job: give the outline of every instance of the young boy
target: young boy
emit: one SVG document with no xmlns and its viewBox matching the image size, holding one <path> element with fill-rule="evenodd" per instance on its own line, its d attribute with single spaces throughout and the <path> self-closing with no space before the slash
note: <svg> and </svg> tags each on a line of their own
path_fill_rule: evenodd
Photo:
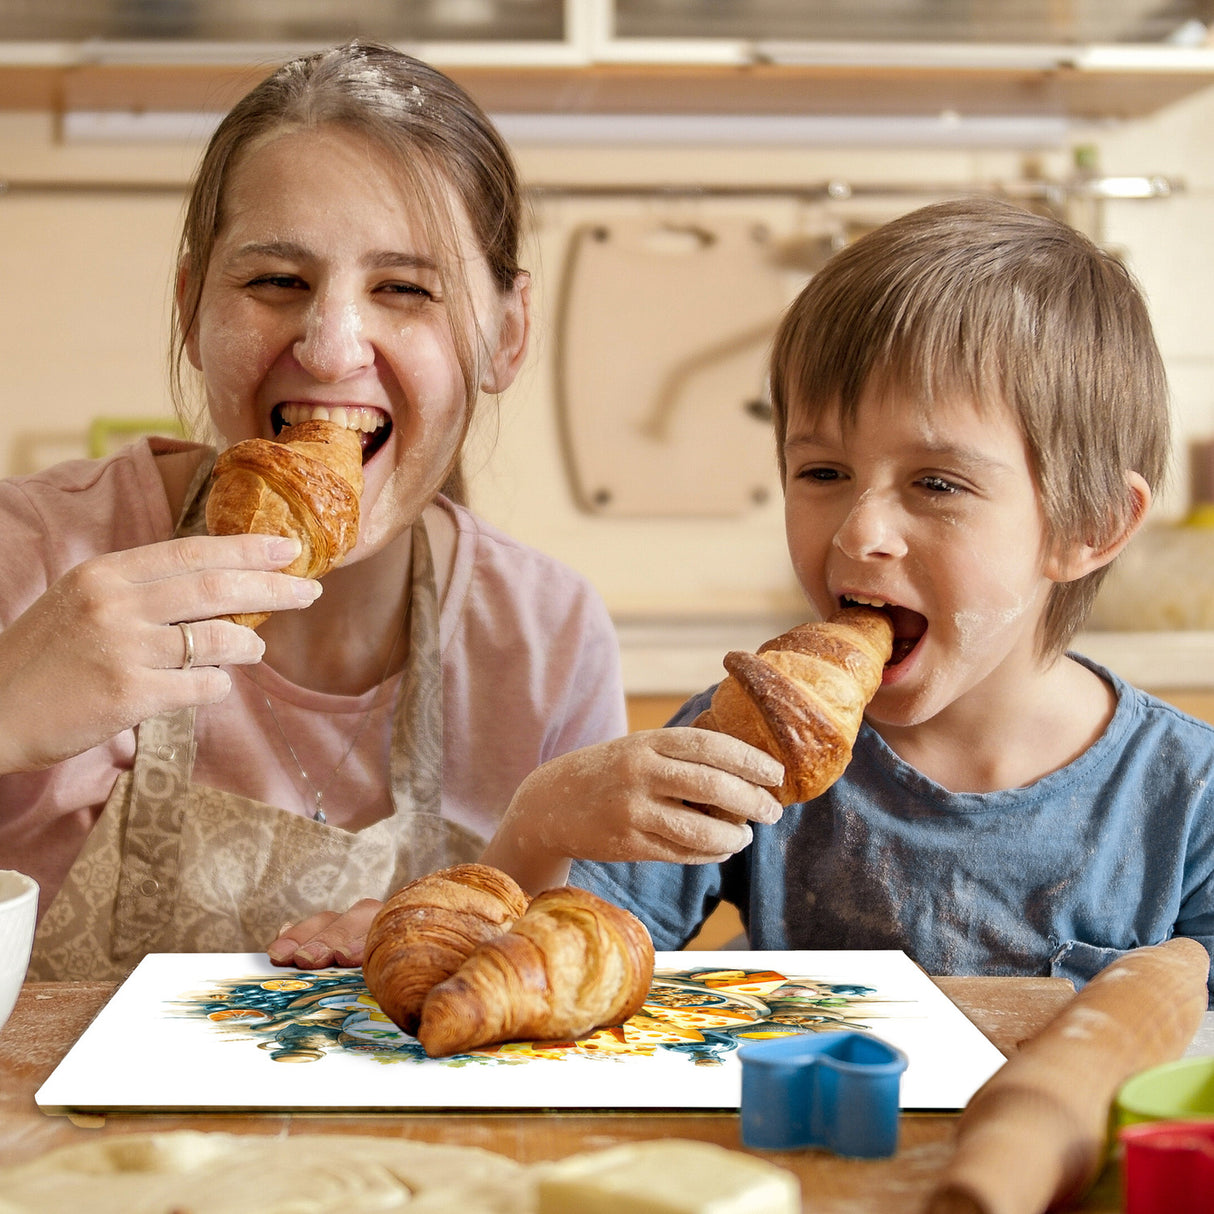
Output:
<svg viewBox="0 0 1214 1214">
<path fill-rule="evenodd" d="M 812 279 L 785 316 L 774 346 L 771 379 L 791 562 L 814 610 L 825 617 L 847 601 L 882 605 L 894 621 L 896 644 L 843 778 L 817 799 L 776 812 L 759 796 L 756 752 L 725 754 L 702 730 L 666 729 L 678 744 L 644 733 L 576 753 L 538 770 L 522 787 L 489 856 L 519 867 L 525 845 L 534 871 L 563 854 L 636 863 L 576 863 L 571 879 L 638 913 L 661 949 L 680 949 L 721 899 L 738 905 L 753 948 L 904 949 L 929 972 L 1067 976 L 1079 985 L 1126 950 L 1185 934 L 1214 947 L 1214 731 L 1066 649 L 1111 562 L 1141 523 L 1164 472 L 1169 446 L 1166 382 L 1144 302 L 1125 268 L 1065 224 L 991 199 L 933 204 L 890 223 L 846 248 Z M 686 725 L 709 703 L 710 691 L 687 703 L 671 724 Z M 726 830 L 750 840 L 728 858 L 710 853 L 734 849 Z"/>
</svg>

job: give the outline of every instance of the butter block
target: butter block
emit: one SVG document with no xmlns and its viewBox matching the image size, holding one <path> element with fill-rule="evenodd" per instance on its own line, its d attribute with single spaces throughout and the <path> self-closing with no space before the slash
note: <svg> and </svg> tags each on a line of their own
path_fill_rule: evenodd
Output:
<svg viewBox="0 0 1214 1214">
<path fill-rule="evenodd" d="M 593 1152 L 586 1152 L 537 1168 L 537 1214 L 801 1214 L 800 1182 L 791 1172 L 756 1157 L 704 1142 L 676 1138 L 625 1144 Z"/>
</svg>

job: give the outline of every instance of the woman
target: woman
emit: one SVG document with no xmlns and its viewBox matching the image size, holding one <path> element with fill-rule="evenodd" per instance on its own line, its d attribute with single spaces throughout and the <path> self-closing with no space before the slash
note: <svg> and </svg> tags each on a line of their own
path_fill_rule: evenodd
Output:
<svg viewBox="0 0 1214 1214">
<path fill-rule="evenodd" d="M 10 540 L 0 561 L 0 865 L 29 871 L 43 887 L 32 977 L 118 978 L 146 952 L 263 950 L 293 921 L 315 925 L 277 942 L 275 960 L 309 966 L 348 961 L 342 915 L 309 916 L 382 896 L 422 871 L 479 856 L 521 779 L 544 759 L 624 732 L 616 638 L 602 603 L 579 575 L 501 534 L 459 505 L 459 456 L 479 394 L 504 391 L 525 359 L 529 324 L 528 275 L 517 266 L 521 201 L 511 157 L 482 111 L 444 75 L 384 46 L 351 44 L 287 63 L 236 105 L 209 142 L 188 204 L 179 258 L 174 334 L 179 400 L 188 366 L 198 373 L 216 444 L 278 437 L 291 425 L 316 416 L 360 432 L 365 480 L 357 545 L 322 584 L 279 572 L 297 553 L 295 541 L 259 535 L 207 536 L 203 514 L 214 447 L 152 439 L 98 462 L 79 461 L 0 485 L 0 525 Z M 222 616 L 270 611 L 257 633 Z"/>
</svg>

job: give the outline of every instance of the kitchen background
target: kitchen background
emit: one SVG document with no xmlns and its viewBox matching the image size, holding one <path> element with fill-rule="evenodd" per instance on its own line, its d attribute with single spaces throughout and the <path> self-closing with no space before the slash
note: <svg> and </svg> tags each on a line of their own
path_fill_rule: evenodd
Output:
<svg viewBox="0 0 1214 1214">
<path fill-rule="evenodd" d="M 538 322 L 529 367 L 482 424 L 470 457 L 474 507 L 507 530 L 583 570 L 599 587 L 620 629 L 634 724 L 660 723 L 674 703 L 718 678 L 725 649 L 756 645 L 805 613 L 784 552 L 780 497 L 764 410 L 762 359 L 778 313 L 825 255 L 865 227 L 933 198 L 985 189 L 1057 211 L 1121 253 L 1146 288 L 1172 381 L 1177 427 L 1173 480 L 1078 647 L 1207 716 L 1214 698 L 1214 539 L 1204 501 L 1214 498 L 1214 140 L 1214 0 L 345 0 L 0 0 L 0 357 L 7 383 L 0 423 L 0 474 L 19 474 L 171 425 L 165 354 L 172 262 L 185 185 L 216 114 L 287 54 L 359 33 L 392 41 L 449 70 L 499 119 L 532 189 L 531 265 Z"/>
</svg>

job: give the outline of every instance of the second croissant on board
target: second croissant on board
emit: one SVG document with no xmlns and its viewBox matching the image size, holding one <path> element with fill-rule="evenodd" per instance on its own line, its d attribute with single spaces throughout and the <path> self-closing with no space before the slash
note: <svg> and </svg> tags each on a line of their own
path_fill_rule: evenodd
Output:
<svg viewBox="0 0 1214 1214">
<path fill-rule="evenodd" d="M 647 929 L 633 914 L 583 889 L 567 886 L 539 893 L 509 931 L 479 946 L 452 976 L 439 983 L 426 997 L 417 1036 L 430 1057 L 448 1056 L 503 1041 L 571 1040 L 600 1027 L 621 1024 L 640 1009 L 650 990 L 654 965 L 654 949 Z"/>
<path fill-rule="evenodd" d="M 293 536 L 301 541 L 301 554 L 283 571 L 300 577 L 319 578 L 339 563 L 357 542 L 363 478 L 361 442 L 358 433 L 322 419 L 312 419 L 287 428 L 279 441 L 255 438 L 239 442 L 217 455 L 206 510 L 207 529 L 213 535 L 252 533 Z M 254 628 L 269 617 L 264 612 L 230 616 L 234 621 Z"/>
<path fill-rule="evenodd" d="M 365 940 L 363 974 L 369 990 L 386 1016 L 411 1035 L 417 1032 L 424 1002 L 433 987 L 456 971 L 477 946 L 504 933 L 525 912 L 529 898 L 508 874 L 487 865 L 468 863 L 421 876 L 395 892 L 378 911 Z"/>
<path fill-rule="evenodd" d="M 774 793 L 784 805 L 810 800 L 828 789 L 847 767 L 866 707 L 881 684 L 883 668 L 892 653 L 893 629 L 887 614 L 875 608 L 853 606 L 842 609 L 826 621 L 801 625 L 764 644 L 756 654 L 732 650 L 723 661 L 728 677 L 719 684 L 708 707 L 691 724 L 730 734 L 769 753 L 784 764 L 785 780 Z"/>
</svg>

